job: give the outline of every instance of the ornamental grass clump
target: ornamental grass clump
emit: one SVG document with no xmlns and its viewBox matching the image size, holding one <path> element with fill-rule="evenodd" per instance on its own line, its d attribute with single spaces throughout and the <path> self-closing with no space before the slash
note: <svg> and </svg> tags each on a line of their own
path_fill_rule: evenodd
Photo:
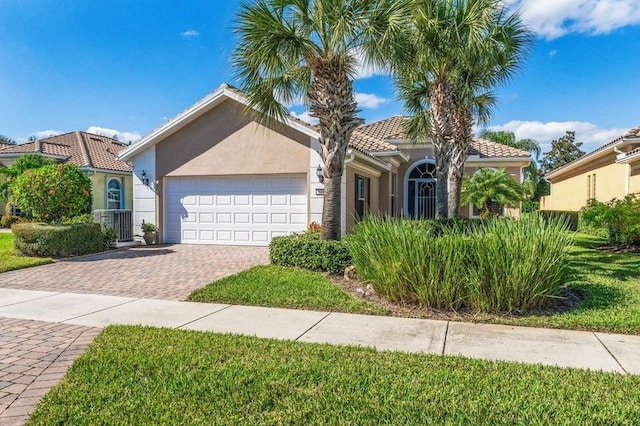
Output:
<svg viewBox="0 0 640 426">
<path fill-rule="evenodd" d="M 436 221 L 412 221 L 369 217 L 358 223 L 354 232 L 346 241 L 360 276 L 372 285 L 378 294 L 393 302 L 416 302 L 432 308 L 455 309 L 465 308 L 481 312 L 519 312 L 547 307 L 560 296 L 560 289 L 565 280 L 568 269 L 567 247 L 572 243 L 565 224 L 559 220 L 544 221 L 538 214 L 519 220 L 493 219 L 471 225 L 463 223 L 442 227 Z"/>
<path fill-rule="evenodd" d="M 560 297 L 560 290 L 566 278 L 569 264 L 567 249 L 573 242 L 566 228 L 566 221 L 559 219 L 544 220 L 542 216 L 536 214 L 517 220 L 488 220 L 480 232 L 472 234 L 468 257 L 467 279 L 468 285 L 467 304 L 469 308 L 483 312 L 518 312 L 546 308 Z"/>
<path fill-rule="evenodd" d="M 460 238 L 463 234 L 459 226 L 440 227 L 431 222 L 417 222 L 387 218 L 369 217 L 357 224 L 356 230 L 346 241 L 360 276 L 371 284 L 377 293 L 393 302 L 418 302 L 424 305 L 449 309 L 458 309 L 462 304 L 464 291 L 461 273 L 463 269 L 457 266 L 463 261 L 464 252 L 463 248 L 464 240 Z"/>
</svg>

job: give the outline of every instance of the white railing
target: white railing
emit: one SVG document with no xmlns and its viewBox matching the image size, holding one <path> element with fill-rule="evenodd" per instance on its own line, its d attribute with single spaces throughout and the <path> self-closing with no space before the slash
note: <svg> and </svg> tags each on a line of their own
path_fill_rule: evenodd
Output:
<svg viewBox="0 0 640 426">
<path fill-rule="evenodd" d="M 104 226 L 114 228 L 117 236 L 116 242 L 132 241 L 134 237 L 133 228 L 133 216 L 131 210 L 115 210 L 112 209 L 108 210 L 94 210 L 94 220 Z"/>
</svg>

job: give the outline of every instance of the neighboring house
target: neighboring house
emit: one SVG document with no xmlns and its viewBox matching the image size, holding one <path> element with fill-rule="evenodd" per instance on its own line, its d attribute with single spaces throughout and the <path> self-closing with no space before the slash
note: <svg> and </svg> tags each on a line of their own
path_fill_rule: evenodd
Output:
<svg viewBox="0 0 640 426">
<path fill-rule="evenodd" d="M 311 222 L 320 223 L 323 203 L 323 186 L 319 177 L 321 164 L 319 134 L 313 126 L 291 117 L 272 125 L 257 122 L 246 114 L 246 100 L 240 92 L 226 85 L 221 87 L 122 152 L 119 158 L 132 164 L 134 175 L 134 220 L 138 234 L 143 220 L 159 225 L 162 242 L 170 243 L 266 245 L 275 236 L 304 231 Z M 435 188 L 433 151 L 430 143 L 411 143 L 403 134 L 404 117 L 393 117 L 358 128 L 353 135 L 345 161 L 341 204 L 343 233 L 352 227 L 356 216 L 369 212 L 416 218 L 429 218 L 435 216 Z M 522 179 L 522 171 L 531 161 L 529 153 L 484 140 L 475 140 L 467 164 L 468 174 L 484 167 L 505 168 L 518 180 Z M 474 209 L 464 205 L 461 213 L 465 216 L 474 215 Z"/>
<path fill-rule="evenodd" d="M 546 178 L 551 184 L 551 195 L 541 198 L 541 210 L 578 211 L 592 199 L 605 202 L 615 198 L 623 198 L 630 193 L 640 193 L 640 125 L 625 134 L 611 141 L 599 148 L 566 165 L 547 173 Z"/>
<path fill-rule="evenodd" d="M 127 145 L 108 137 L 77 131 L 16 145 L 10 145 L 0 148 L 0 167 L 11 165 L 16 158 L 29 153 L 48 157 L 60 162 L 68 162 L 76 165 L 90 177 L 92 183 L 93 209 L 133 209 L 133 183 L 131 169 L 126 163 L 117 159 L 117 154 L 124 149 Z M 4 214 L 4 204 L 2 207 L 1 214 Z"/>
</svg>

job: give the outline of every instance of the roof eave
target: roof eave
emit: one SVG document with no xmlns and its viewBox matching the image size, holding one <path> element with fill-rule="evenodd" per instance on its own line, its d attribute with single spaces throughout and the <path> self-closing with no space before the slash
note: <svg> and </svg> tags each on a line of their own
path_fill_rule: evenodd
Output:
<svg viewBox="0 0 640 426">
<path fill-rule="evenodd" d="M 402 162 L 407 162 L 409 161 L 411 157 L 405 153 L 399 150 L 394 150 L 396 151 L 369 151 L 368 154 L 374 157 L 399 157 L 404 161 Z"/>
<path fill-rule="evenodd" d="M 552 179 L 560 176 L 567 172 L 588 162 L 593 159 L 598 157 L 609 153 L 622 145 L 626 141 L 621 138 L 620 140 L 607 146 L 602 149 L 598 149 L 575 160 L 559 168 L 548 173 L 544 177 L 547 179 Z"/>
</svg>

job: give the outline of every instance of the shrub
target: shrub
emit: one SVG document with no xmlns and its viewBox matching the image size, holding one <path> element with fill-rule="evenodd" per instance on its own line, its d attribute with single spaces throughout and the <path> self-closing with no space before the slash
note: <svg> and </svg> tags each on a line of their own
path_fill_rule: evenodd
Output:
<svg viewBox="0 0 640 426">
<path fill-rule="evenodd" d="M 15 237 L 14 243 L 16 248 L 22 255 L 40 257 L 64 257 L 94 253 L 102 251 L 104 238 L 100 224 L 94 223 L 90 224 L 84 223 L 56 226 L 39 223 L 25 223 L 12 226 L 12 231 Z"/>
<path fill-rule="evenodd" d="M 539 213 L 545 221 L 549 222 L 549 221 L 553 222 L 559 220 L 566 223 L 567 229 L 571 231 L 577 231 L 579 227 L 579 212 L 569 211 L 561 211 L 545 210 L 541 210 Z"/>
<path fill-rule="evenodd" d="M 534 214 L 520 220 L 494 219 L 481 222 L 471 222 L 472 226 L 459 225 L 444 227 L 435 221 L 417 222 L 384 218 L 367 218 L 357 224 L 355 231 L 346 241 L 360 276 L 372 284 L 376 292 L 395 302 L 417 301 L 423 305 L 436 308 L 457 309 L 464 307 L 484 312 L 515 312 L 545 307 L 558 297 L 559 289 L 565 278 L 568 268 L 566 249 L 571 243 L 565 223 L 559 218 L 545 220 L 539 215 Z"/>
<path fill-rule="evenodd" d="M 27 170 L 13 181 L 11 185 L 12 202 L 22 210 L 27 212 L 33 219 L 50 223 L 60 223 L 63 218 L 76 216 L 91 212 L 91 183 L 89 178 L 73 164 L 59 164 L 55 165 L 47 165 L 34 170 Z"/>
<path fill-rule="evenodd" d="M 350 265 L 352 260 L 348 249 L 343 241 L 329 241 L 321 240 L 318 233 L 313 231 L 310 231 L 302 234 L 295 234 L 290 236 L 273 238 L 269 246 L 271 263 L 275 265 L 299 267 L 316 271 L 324 271 L 334 274 L 342 274 L 345 268 Z"/>
<path fill-rule="evenodd" d="M 0 218 L 0 227 L 3 228 L 11 228 L 12 225 L 23 221 L 23 218 L 19 216 L 15 216 L 10 214 L 6 214 Z"/>
<path fill-rule="evenodd" d="M 606 203 L 603 203 L 596 200 L 591 200 L 587 206 L 581 210 L 580 215 L 581 222 L 580 223 L 582 230 L 599 236 L 604 236 L 608 239 L 610 243 L 619 244 L 637 245 L 640 244 L 640 194 L 631 194 L 622 199 L 614 199 Z"/>
<path fill-rule="evenodd" d="M 101 223 L 101 228 L 103 243 L 103 248 L 104 250 L 108 249 L 111 245 L 117 241 L 117 232 L 113 226 L 107 226 Z M 93 224 L 97 223 L 95 220 L 93 215 L 89 214 L 85 214 L 66 219 L 62 223 L 63 225 L 84 224 Z"/>
</svg>

